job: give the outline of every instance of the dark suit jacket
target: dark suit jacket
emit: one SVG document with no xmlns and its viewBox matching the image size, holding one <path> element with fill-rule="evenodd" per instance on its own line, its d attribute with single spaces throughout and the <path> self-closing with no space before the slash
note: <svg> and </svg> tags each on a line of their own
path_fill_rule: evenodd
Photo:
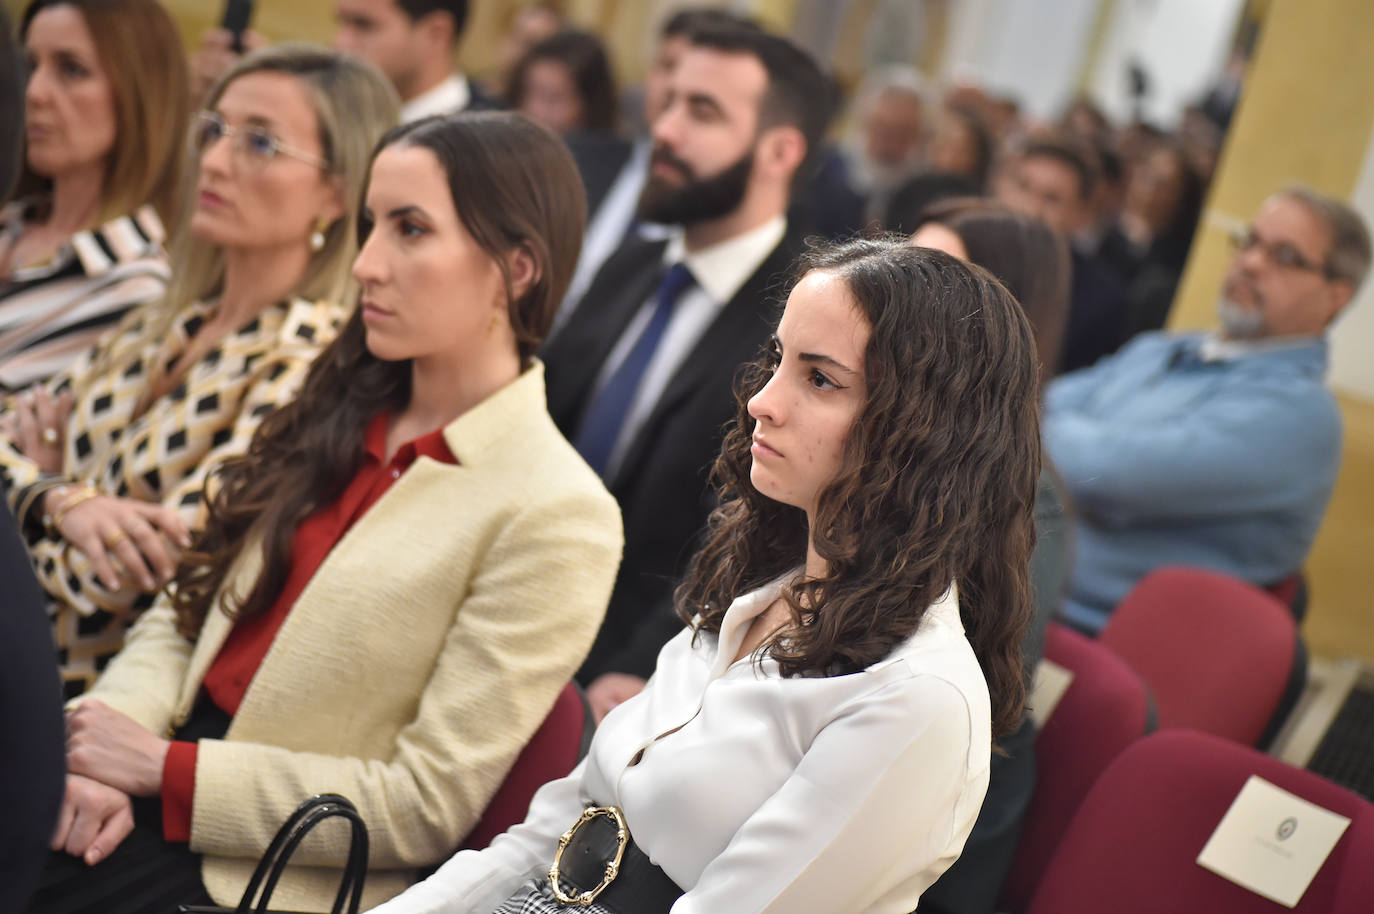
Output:
<svg viewBox="0 0 1374 914">
<path fill-rule="evenodd" d="M 479 83 L 469 77 L 468 81 L 469 91 L 469 102 L 462 110 L 467 111 L 502 110 L 508 107 L 504 99 L 487 93 Z"/>
<path fill-rule="evenodd" d="M 1125 288 L 1113 273 L 1095 258 L 1086 256 L 1075 250 L 1071 250 L 1071 266 L 1072 272 L 1069 310 L 1058 373 L 1065 373 L 1092 365 L 1100 358 L 1117 350 L 1125 339 L 1128 313 Z"/>
<path fill-rule="evenodd" d="M 563 137 L 573 157 L 583 181 L 587 199 L 587 211 L 589 219 L 594 215 L 629 158 L 632 150 L 632 143 L 614 132 L 597 130 L 593 131 L 576 131 Z"/>
<path fill-rule="evenodd" d="M 44 596 L 31 567 L 28 553 L 20 538 L 16 521 L 0 498 L 0 811 L 0 911 L 24 911 L 48 852 L 47 844 L 54 828 L 65 784 L 65 731 L 51 626 L 44 610 Z"/>
<path fill-rule="evenodd" d="M 660 648 L 682 625 L 672 614 L 672 592 L 684 570 L 713 503 L 707 476 L 721 445 L 723 427 L 734 415 L 733 381 L 740 365 L 756 355 L 773 330 L 781 302 L 781 292 L 801 248 L 800 239 L 790 232 L 716 317 L 672 377 L 661 398 L 629 446 L 618 473 L 606 482 L 622 509 L 626 539 L 624 557 L 602 629 L 578 678 L 585 683 L 608 670 L 649 676 Z M 573 439 L 601 368 L 622 331 L 653 292 L 660 279 L 665 242 L 632 240 L 611 256 L 596 275 L 577 311 L 544 351 L 550 414 L 566 436 Z"/>
</svg>

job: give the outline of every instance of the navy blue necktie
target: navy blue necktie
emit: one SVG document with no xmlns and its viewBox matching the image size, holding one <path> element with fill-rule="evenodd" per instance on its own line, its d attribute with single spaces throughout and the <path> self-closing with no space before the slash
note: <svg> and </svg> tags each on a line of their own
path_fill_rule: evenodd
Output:
<svg viewBox="0 0 1374 914">
<path fill-rule="evenodd" d="M 591 467 L 604 478 L 608 462 L 629 413 L 642 379 L 662 339 L 679 295 L 695 281 L 687 267 L 679 262 L 668 269 L 659 286 L 655 307 L 648 323 L 623 360 L 588 404 L 574 442 L 575 447 Z"/>
</svg>

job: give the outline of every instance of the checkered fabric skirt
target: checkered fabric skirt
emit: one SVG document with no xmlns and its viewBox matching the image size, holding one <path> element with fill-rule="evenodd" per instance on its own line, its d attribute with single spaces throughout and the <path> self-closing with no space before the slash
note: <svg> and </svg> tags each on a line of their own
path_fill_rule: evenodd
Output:
<svg viewBox="0 0 1374 914">
<path fill-rule="evenodd" d="M 493 914 L 569 914 L 574 911 L 580 914 L 618 914 L 613 910 L 595 902 L 586 907 L 561 904 L 556 900 L 546 878 L 530 880 L 497 909 Z"/>
</svg>

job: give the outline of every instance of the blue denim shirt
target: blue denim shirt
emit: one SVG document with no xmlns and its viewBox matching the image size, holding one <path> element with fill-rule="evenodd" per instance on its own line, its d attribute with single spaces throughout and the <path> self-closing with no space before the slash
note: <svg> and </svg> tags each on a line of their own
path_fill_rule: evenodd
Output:
<svg viewBox="0 0 1374 914">
<path fill-rule="evenodd" d="M 1065 613 L 1077 625 L 1100 631 L 1114 607 L 1144 575 L 1163 565 L 1180 564 L 1217 570 L 1263 586 L 1281 579 L 1299 569 L 1317 533 L 1340 466 L 1341 421 L 1336 400 L 1323 384 L 1328 346 L 1323 338 L 1206 362 L 1199 353 L 1204 336 L 1154 333 L 1139 336 L 1113 357 L 1053 381 L 1047 392 L 1044 427 L 1046 445 L 1073 496 L 1078 523 L 1075 563 Z"/>
</svg>

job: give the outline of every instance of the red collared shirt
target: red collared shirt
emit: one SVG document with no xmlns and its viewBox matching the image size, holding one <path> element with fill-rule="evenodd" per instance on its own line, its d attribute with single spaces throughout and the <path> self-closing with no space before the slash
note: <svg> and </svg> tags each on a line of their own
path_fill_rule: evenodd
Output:
<svg viewBox="0 0 1374 914">
<path fill-rule="evenodd" d="M 293 538 L 290 574 L 278 598 L 268 611 L 236 623 L 204 679 L 203 688 L 217 706 L 231 716 L 235 715 L 252 680 L 291 609 L 328 554 L 358 520 L 421 455 L 452 465 L 457 462 L 443 439 L 442 430 L 436 430 L 400 446 L 388 462 L 385 453 L 389 414 L 383 413 L 374 418 L 365 432 L 365 459 L 351 482 L 335 502 L 321 507 L 299 525 Z M 164 838 L 169 841 L 189 841 L 194 790 L 197 742 L 173 741 L 164 761 L 161 795 Z"/>
</svg>

